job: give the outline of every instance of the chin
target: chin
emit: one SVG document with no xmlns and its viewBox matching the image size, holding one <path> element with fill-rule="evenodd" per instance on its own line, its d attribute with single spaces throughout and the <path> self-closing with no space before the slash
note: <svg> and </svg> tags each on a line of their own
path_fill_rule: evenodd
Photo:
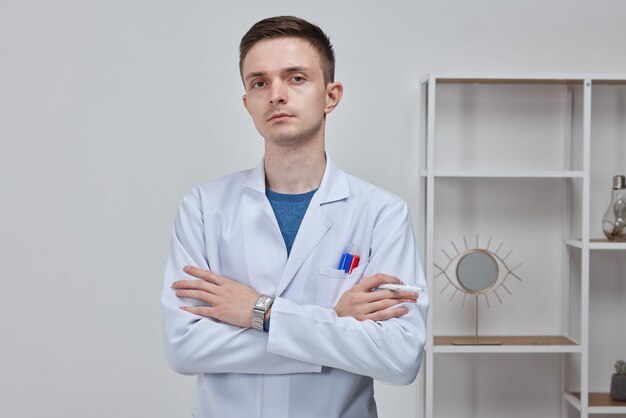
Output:
<svg viewBox="0 0 626 418">
<path fill-rule="evenodd" d="M 285 126 L 278 129 L 272 129 L 265 132 L 266 133 L 261 135 L 265 138 L 266 142 L 279 146 L 291 146 L 298 145 L 313 140 L 319 135 L 316 135 L 320 128 L 319 126 L 312 129 L 295 129 Z"/>
<path fill-rule="evenodd" d="M 296 132 L 295 132 L 285 130 L 280 132 L 268 132 L 267 135 L 262 136 L 269 142 L 275 144 L 284 144 L 297 143 L 302 135 Z"/>
<path fill-rule="evenodd" d="M 301 142 L 299 137 L 292 136 L 288 136 L 284 135 L 286 136 L 276 136 L 268 138 L 267 141 L 268 142 L 275 145 L 286 146 L 294 145 L 299 143 L 300 142 Z"/>
</svg>

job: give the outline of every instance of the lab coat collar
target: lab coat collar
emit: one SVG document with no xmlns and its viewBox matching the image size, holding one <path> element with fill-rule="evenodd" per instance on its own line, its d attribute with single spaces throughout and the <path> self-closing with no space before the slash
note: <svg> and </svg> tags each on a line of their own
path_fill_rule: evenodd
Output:
<svg viewBox="0 0 626 418">
<path fill-rule="evenodd" d="M 326 154 L 326 168 L 319 188 L 317 194 L 320 205 L 348 198 L 349 196 L 349 188 L 346 173 L 334 164 L 328 154 Z"/>
<path fill-rule="evenodd" d="M 345 172 L 335 165 L 328 154 L 326 152 L 326 165 L 324 174 L 319 188 L 316 193 L 317 199 L 320 204 L 328 203 L 344 199 L 349 197 L 349 187 Z M 260 193 L 264 196 L 266 191 L 265 178 L 264 159 L 261 159 L 261 162 L 253 169 L 250 172 L 243 184 L 245 186 Z"/>
<path fill-rule="evenodd" d="M 265 196 L 265 179 L 264 158 L 262 158 L 260 163 L 254 168 L 250 171 L 248 175 L 243 184 L 244 186 L 256 191 Z"/>
</svg>

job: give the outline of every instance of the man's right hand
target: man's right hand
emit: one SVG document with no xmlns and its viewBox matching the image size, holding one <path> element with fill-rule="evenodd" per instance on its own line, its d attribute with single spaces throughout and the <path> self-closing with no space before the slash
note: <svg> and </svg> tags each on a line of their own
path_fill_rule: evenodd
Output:
<svg viewBox="0 0 626 418">
<path fill-rule="evenodd" d="M 364 277 L 361 281 L 350 289 L 343 293 L 334 309 L 339 317 L 349 316 L 353 317 L 360 321 L 370 319 L 376 321 L 381 321 L 402 316 L 408 313 L 408 308 L 403 306 L 392 308 L 392 307 L 405 302 L 415 302 L 419 295 L 415 293 L 392 290 L 372 290 L 385 283 L 403 284 L 398 278 L 388 275 L 380 273 L 375 275 Z"/>
</svg>

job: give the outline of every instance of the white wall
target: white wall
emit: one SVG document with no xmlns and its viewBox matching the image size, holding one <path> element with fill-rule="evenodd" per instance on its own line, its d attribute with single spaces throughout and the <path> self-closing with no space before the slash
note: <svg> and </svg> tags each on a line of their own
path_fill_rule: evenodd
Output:
<svg viewBox="0 0 626 418">
<path fill-rule="evenodd" d="M 615 72 L 625 71 L 626 1 L 378 1 L 368 0 L 320 1 L 297 5 L 286 1 L 70 1 L 0 0 L 0 273 L 4 287 L 0 294 L 0 417 L 181 417 L 188 413 L 194 379 L 175 375 L 166 365 L 161 344 L 159 294 L 171 227 L 180 198 L 193 184 L 256 164 L 262 152 L 261 141 L 241 104 L 242 89 L 237 70 L 237 45 L 244 32 L 259 18 L 280 14 L 295 14 L 319 24 L 332 38 L 337 54 L 337 79 L 344 82 L 345 95 L 341 106 L 329 117 L 328 148 L 336 161 L 347 170 L 406 198 L 417 218 L 417 122 L 419 77 L 430 71 L 559 72 Z M 419 417 L 420 402 L 417 385 L 401 388 L 376 385 L 381 418 Z"/>
</svg>

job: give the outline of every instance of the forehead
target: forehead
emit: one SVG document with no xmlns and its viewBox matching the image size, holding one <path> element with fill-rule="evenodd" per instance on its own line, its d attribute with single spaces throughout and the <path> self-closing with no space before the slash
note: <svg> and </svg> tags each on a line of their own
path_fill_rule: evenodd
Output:
<svg viewBox="0 0 626 418">
<path fill-rule="evenodd" d="M 315 71 L 321 72 L 321 59 L 316 49 L 307 41 L 299 38 L 291 37 L 280 37 L 259 41 L 251 48 L 244 59 L 242 67 L 242 72 L 244 77 L 251 72 L 266 72 L 279 71 L 286 68 L 295 67 L 305 67 Z"/>
</svg>

